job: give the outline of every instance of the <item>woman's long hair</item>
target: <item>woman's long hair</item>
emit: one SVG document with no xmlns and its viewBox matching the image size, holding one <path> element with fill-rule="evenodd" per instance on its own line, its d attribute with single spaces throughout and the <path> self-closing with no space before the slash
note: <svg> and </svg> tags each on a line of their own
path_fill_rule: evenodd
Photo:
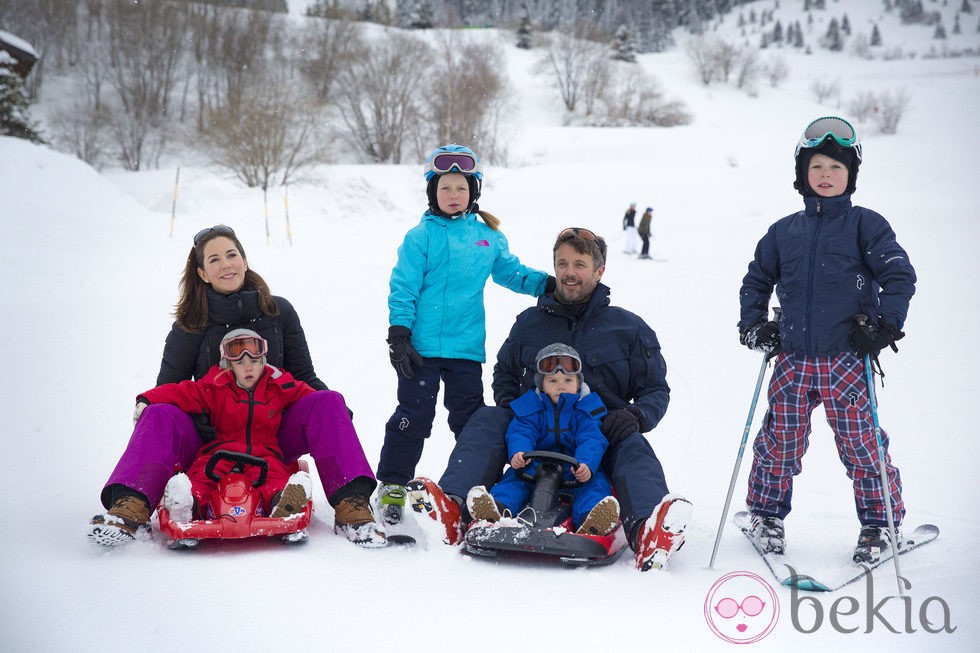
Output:
<svg viewBox="0 0 980 653">
<path fill-rule="evenodd" d="M 478 214 L 491 229 L 495 231 L 499 231 L 500 220 L 492 214 L 486 211 L 482 210 L 478 210 Z"/>
<path fill-rule="evenodd" d="M 178 326 L 189 333 L 201 333 L 209 323 L 209 309 L 207 291 L 209 285 L 200 278 L 197 270 L 204 267 L 204 250 L 207 243 L 217 237 L 226 237 L 232 240 L 243 260 L 248 261 L 242 245 L 236 235 L 223 230 L 220 232 L 211 232 L 200 239 L 190 250 L 179 286 L 180 296 L 174 314 Z M 272 298 L 270 289 L 262 277 L 249 267 L 245 272 L 242 289 L 249 288 L 257 291 L 260 310 L 266 315 L 273 316 L 278 314 L 279 310 Z"/>
</svg>

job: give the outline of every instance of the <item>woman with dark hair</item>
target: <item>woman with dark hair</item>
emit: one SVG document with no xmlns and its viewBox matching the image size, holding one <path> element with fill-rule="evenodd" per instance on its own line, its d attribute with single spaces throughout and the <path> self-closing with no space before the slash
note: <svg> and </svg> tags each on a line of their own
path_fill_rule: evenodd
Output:
<svg viewBox="0 0 980 653">
<path fill-rule="evenodd" d="M 294 403 L 285 413 L 279 431 L 279 441 L 287 466 L 306 453 L 312 456 L 329 502 L 334 507 L 336 528 L 354 542 L 366 546 L 384 545 L 384 537 L 371 512 L 368 500 L 376 485 L 375 477 L 361 447 L 342 394 L 330 390 L 315 374 L 306 338 L 295 310 L 285 298 L 273 296 L 261 276 L 249 268 L 242 244 L 230 227 L 220 225 L 201 230 L 194 238 L 180 285 L 180 297 L 175 310 L 176 321 L 167 337 L 157 385 L 203 378 L 220 359 L 220 341 L 230 330 L 246 328 L 258 333 L 268 342 L 267 362 L 319 390 Z M 191 416 L 169 404 L 154 404 L 142 410 L 129 443 L 100 495 L 107 512 L 92 518 L 88 539 L 107 547 L 130 541 L 137 530 L 146 524 L 176 466 L 188 469 L 203 441 L 215 438 L 206 413 Z"/>
</svg>

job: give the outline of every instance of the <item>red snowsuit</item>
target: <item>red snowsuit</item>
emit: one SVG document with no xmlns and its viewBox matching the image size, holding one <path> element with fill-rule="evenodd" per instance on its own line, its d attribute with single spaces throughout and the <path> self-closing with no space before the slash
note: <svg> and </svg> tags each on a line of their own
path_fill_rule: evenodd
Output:
<svg viewBox="0 0 980 653">
<path fill-rule="evenodd" d="M 215 439 L 207 442 L 199 449 L 197 456 L 187 473 L 191 481 L 193 494 L 198 506 L 205 507 L 216 484 L 205 476 L 205 466 L 213 453 L 221 449 L 250 454 L 265 459 L 269 465 L 266 483 L 259 488 L 268 514 L 270 499 L 285 487 L 290 474 L 289 469 L 284 463 L 278 440 L 278 431 L 284 410 L 299 399 L 316 391 L 311 386 L 272 366 L 266 365 L 263 374 L 250 392 L 238 385 L 232 371 L 215 365 L 199 380 L 164 384 L 140 394 L 136 399 L 154 403 L 169 403 L 188 413 L 207 413 L 217 434 Z M 219 478 L 231 468 L 232 463 L 225 460 L 214 469 Z M 246 475 L 254 479 L 260 474 L 258 468 L 246 468 Z"/>
</svg>

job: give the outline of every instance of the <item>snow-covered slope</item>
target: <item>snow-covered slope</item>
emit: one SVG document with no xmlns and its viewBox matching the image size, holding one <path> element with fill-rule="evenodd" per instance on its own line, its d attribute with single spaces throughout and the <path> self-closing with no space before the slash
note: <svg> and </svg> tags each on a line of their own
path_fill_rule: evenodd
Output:
<svg viewBox="0 0 980 653">
<path fill-rule="evenodd" d="M 888 383 L 879 393 L 882 420 L 903 475 L 909 525 L 931 521 L 944 529 L 937 543 L 901 559 L 911 586 L 911 633 L 891 634 L 879 620 L 868 635 L 864 586 L 819 598 L 823 625 L 810 635 L 793 628 L 791 593 L 777 590 L 782 613 L 774 632 L 756 645 L 764 650 L 850 648 L 974 650 L 978 636 L 976 483 L 978 402 L 972 374 L 979 364 L 973 326 L 980 316 L 973 267 L 980 229 L 974 187 L 980 159 L 971 127 L 980 111 L 975 59 L 865 61 L 843 54 L 786 55 L 793 73 L 781 88 L 760 87 L 756 98 L 725 86 L 699 87 L 680 52 L 642 56 L 641 63 L 695 115 L 692 125 L 673 129 L 592 129 L 563 127 L 557 101 L 526 87 L 545 83 L 527 73 L 537 55 L 510 48 L 510 36 L 501 33 L 518 95 L 535 99 L 527 114 L 553 118 L 521 128 L 509 168 L 489 167 L 482 206 L 501 217 L 512 248 L 527 264 L 548 269 L 553 236 L 564 226 L 585 226 L 609 237 L 612 252 L 605 277 L 615 302 L 643 316 L 659 333 L 673 393 L 667 417 L 650 436 L 674 491 L 690 497 L 697 509 L 685 545 L 667 574 L 637 573 L 625 559 L 607 569 L 569 570 L 527 563 L 503 564 L 471 559 L 446 546 L 360 550 L 332 533 L 332 512 L 318 487 L 310 543 L 298 549 L 265 542 L 232 543 L 183 554 L 168 551 L 159 536 L 110 552 L 94 551 L 81 534 L 89 516 L 99 510 L 98 493 L 128 439 L 133 397 L 153 384 L 190 238 L 202 227 L 223 221 L 237 228 L 251 263 L 301 314 L 320 377 L 345 394 L 370 460 L 377 460 L 396 385 L 385 351 L 387 280 L 397 245 L 424 209 L 423 183 L 417 166 L 327 166 L 316 171 L 313 182 L 289 188 L 290 246 L 280 188 L 270 194 L 271 239 L 267 245 L 261 196 L 216 171 L 183 167 L 171 237 L 171 205 L 175 167 L 134 174 L 94 171 L 70 157 L 8 138 L 0 138 L 0 262 L 7 373 L 0 382 L 7 460 L 0 487 L 7 506 L 7 533 L 0 543 L 0 641 L 5 651 L 193 648 L 201 650 L 495 650 L 514 646 L 540 649 L 721 650 L 731 647 L 707 628 L 703 605 L 712 585 L 728 571 L 764 572 L 764 566 L 733 527 L 727 526 L 715 570 L 706 569 L 758 367 L 758 357 L 737 345 L 737 290 L 753 248 L 770 223 L 801 206 L 792 185 L 792 147 L 808 119 L 842 109 L 815 103 L 808 89 L 813 75 L 839 76 L 844 90 L 907 88 L 914 97 L 895 137 L 864 129 L 865 159 L 854 200 L 887 216 L 921 276 L 900 353 L 883 356 Z M 819 409 L 787 529 L 795 557 L 826 567 L 846 558 L 858 531 L 848 482 Z M 621 254 L 620 218 L 630 200 L 655 207 L 653 263 Z M 529 299 L 491 285 L 488 289 L 488 350 L 494 352 Z M 452 441 L 441 409 L 418 471 L 439 477 Z M 937 596 L 950 607 L 954 634 L 927 634 L 919 619 L 919 606 Z M 838 622 L 858 632 L 841 634 L 827 622 L 831 604 L 846 594 L 859 607 Z M 874 574 L 877 602 L 894 589 L 893 570 L 885 565 Z M 880 612 L 902 631 L 904 605 L 893 599 Z M 805 627 L 813 625 L 813 603 L 798 608 Z M 734 500 L 742 504 L 748 452 Z M 935 621 L 941 606 L 932 600 L 927 615 Z"/>
</svg>

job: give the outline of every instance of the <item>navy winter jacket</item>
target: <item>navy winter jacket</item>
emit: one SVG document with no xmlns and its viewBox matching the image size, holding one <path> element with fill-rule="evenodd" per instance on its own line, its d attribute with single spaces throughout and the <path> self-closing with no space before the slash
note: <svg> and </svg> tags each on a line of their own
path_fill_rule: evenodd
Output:
<svg viewBox="0 0 980 653">
<path fill-rule="evenodd" d="M 848 336 L 854 324 L 853 315 L 863 313 L 875 324 L 881 317 L 899 328 L 904 325 L 910 300 L 915 290 L 916 275 L 905 251 L 897 242 L 892 228 L 882 216 L 868 209 L 852 205 L 850 194 L 831 198 L 805 197 L 805 210 L 778 220 L 760 241 L 742 283 L 740 295 L 741 310 L 740 331 L 767 319 L 767 308 L 774 288 L 783 313 L 780 332 L 782 351 L 805 356 L 830 356 L 849 351 Z"/>
<path fill-rule="evenodd" d="M 540 349 L 555 342 L 562 342 L 575 348 L 582 358 L 584 376 L 592 391 L 598 394 L 609 411 L 625 407 L 631 402 L 643 413 L 643 433 L 651 430 L 659 423 L 667 408 L 670 390 L 666 380 L 666 366 L 656 334 L 640 317 L 624 309 L 610 305 L 609 288 L 599 283 L 584 310 L 579 315 L 570 307 L 559 302 L 550 294 L 539 297 L 537 305 L 520 313 L 498 355 L 492 385 L 497 406 L 506 406 L 525 392 L 534 388 L 535 356 Z"/>
<path fill-rule="evenodd" d="M 281 297 L 272 296 L 280 314 L 268 317 L 260 310 L 257 290 L 244 289 L 226 296 L 208 288 L 209 323 L 201 333 L 188 333 L 175 323 L 166 339 L 157 385 L 193 379 L 201 380 L 220 359 L 220 342 L 224 335 L 233 329 L 246 328 L 258 333 L 268 341 L 267 363 L 288 372 L 295 378 L 305 382 L 317 390 L 324 390 L 328 387 L 316 376 L 305 336 L 297 314 L 291 303 Z"/>
</svg>

